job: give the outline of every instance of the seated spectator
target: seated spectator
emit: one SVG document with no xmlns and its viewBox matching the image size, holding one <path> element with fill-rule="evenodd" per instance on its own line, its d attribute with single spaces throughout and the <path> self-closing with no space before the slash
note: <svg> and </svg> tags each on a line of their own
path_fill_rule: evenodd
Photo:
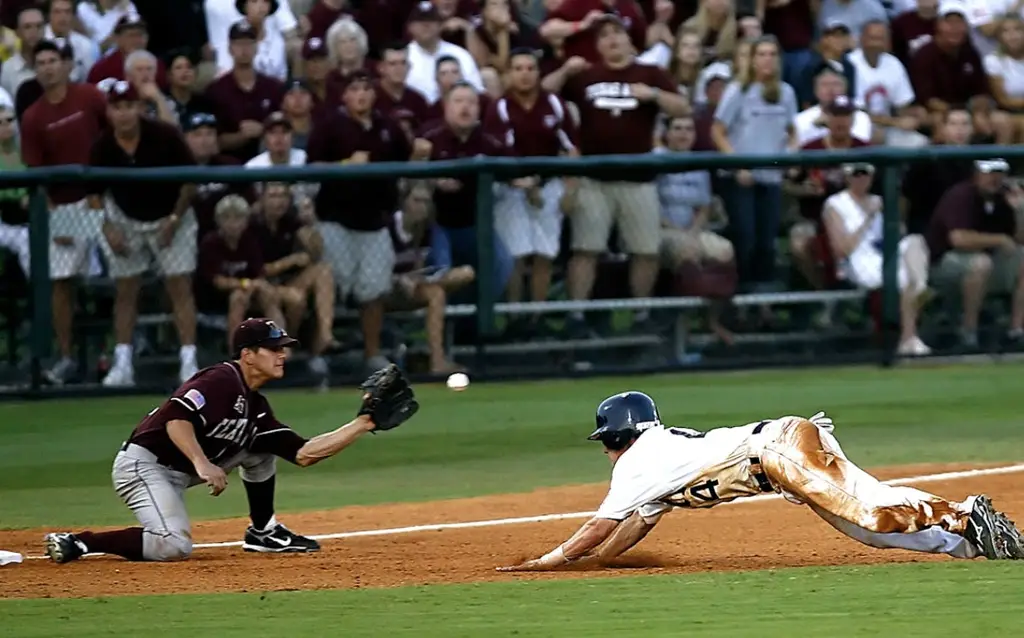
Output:
<svg viewBox="0 0 1024 638">
<path fill-rule="evenodd" d="M 336 86 L 329 81 L 331 70 L 331 64 L 328 48 L 325 42 L 316 36 L 306 41 L 303 45 L 301 53 L 303 64 L 301 80 L 309 90 L 313 101 L 312 112 L 314 121 L 327 117 L 338 107 L 339 103 Z"/>
<path fill-rule="evenodd" d="M 289 58 L 285 37 L 280 30 L 270 26 L 273 21 L 272 15 L 278 10 L 279 0 L 237 0 L 236 7 L 243 17 L 249 23 L 256 35 L 256 52 L 253 64 L 257 72 L 283 82 L 288 78 L 290 69 Z"/>
<path fill-rule="evenodd" d="M 179 126 L 179 120 L 169 101 L 156 84 L 157 59 L 153 54 L 145 50 L 140 50 L 134 52 L 126 57 L 124 73 L 126 78 L 135 88 L 144 105 L 144 114 L 154 119 L 158 119 L 174 126 Z M 117 81 L 110 78 L 105 84 L 109 84 Z"/>
<path fill-rule="evenodd" d="M 200 311 L 215 315 L 226 314 L 227 346 L 230 352 L 234 329 L 248 316 L 255 315 L 268 317 L 279 325 L 285 325 L 277 292 L 274 286 L 264 278 L 264 260 L 258 238 L 249 228 L 251 213 L 249 205 L 244 199 L 236 195 L 228 195 L 217 204 L 215 214 L 217 229 L 203 238 L 198 250 L 199 276 L 196 282 L 196 295 Z"/>
<path fill-rule="evenodd" d="M 474 20 L 472 27 L 466 37 L 466 48 L 470 52 L 479 68 L 492 67 L 502 73 L 508 69 L 510 52 L 519 48 L 537 45 L 538 41 L 528 29 L 519 25 L 513 18 L 509 0 L 483 0 L 479 17 Z"/>
<path fill-rule="evenodd" d="M 706 0 L 701 2 L 695 16 L 683 23 L 682 29 L 695 32 L 703 46 L 702 59 L 705 64 L 718 60 L 727 60 L 732 59 L 738 38 L 738 28 L 734 4 L 728 0 Z"/>
<path fill-rule="evenodd" d="M 932 40 L 935 30 L 939 4 L 939 0 L 916 0 L 916 9 L 902 13 L 893 19 L 891 24 L 892 36 L 892 53 L 909 69 L 911 58 L 919 49 Z"/>
<path fill-rule="evenodd" d="M 985 56 L 984 67 L 987 74 L 991 91 L 999 108 L 1009 114 L 1006 132 L 1002 136 L 997 129 L 997 143 L 1012 144 L 1024 142 L 1024 21 L 1019 15 L 1008 15 L 1000 21 L 997 32 L 998 44 L 996 51 Z"/>
<path fill-rule="evenodd" d="M 115 42 L 115 48 L 97 61 L 90 71 L 88 77 L 88 83 L 97 84 L 106 79 L 124 80 L 126 58 L 136 51 L 146 50 L 148 42 L 148 29 L 146 24 L 136 13 L 129 13 L 120 18 L 114 28 Z M 158 60 L 157 64 L 156 79 L 157 84 L 162 87 L 167 86 L 166 71 L 163 62 Z"/>
<path fill-rule="evenodd" d="M 188 120 L 183 128 L 185 140 L 198 166 L 237 166 L 241 163 L 234 157 L 220 153 L 218 141 L 216 117 L 210 114 L 196 113 Z M 253 183 L 206 183 L 197 185 L 192 204 L 197 224 L 197 241 L 201 242 L 203 237 L 216 229 L 214 213 L 216 204 L 228 194 L 238 194 L 250 201 L 255 200 Z"/>
<path fill-rule="evenodd" d="M 33 58 L 35 47 L 43 38 L 45 23 L 43 12 L 39 8 L 29 7 L 19 11 L 17 19 L 17 33 L 20 43 L 19 50 L 0 65 L 0 87 L 10 96 L 16 95 L 19 87 L 24 81 L 34 79 L 36 74 L 34 69 Z"/>
<path fill-rule="evenodd" d="M 30 275 L 30 252 L 28 228 L 29 212 L 29 190 L 23 187 L 0 189 L 0 248 L 8 250 L 16 255 L 25 277 Z M 22 161 L 21 154 L 15 129 L 15 115 L 12 107 L 0 104 L 0 170 L 6 173 L 24 170 L 25 166 Z"/>
<path fill-rule="evenodd" d="M 798 113 L 793 122 L 797 141 L 801 146 L 816 139 L 820 139 L 828 133 L 824 106 L 832 103 L 841 96 L 847 96 L 846 90 L 847 86 L 844 77 L 827 67 L 814 79 L 816 104 Z M 851 134 L 856 138 L 868 143 L 872 138 L 872 123 L 869 115 L 858 108 L 853 114 Z"/>
<path fill-rule="evenodd" d="M 425 324 L 430 371 L 434 375 L 444 375 L 465 369 L 447 359 L 444 348 L 445 316 L 448 296 L 475 280 L 475 272 L 469 265 L 452 268 L 424 268 L 425 256 L 422 247 L 427 240 L 430 226 L 431 193 L 429 187 L 417 182 L 401 199 L 402 207 L 394 215 L 389 228 L 395 248 L 396 260 L 391 292 L 385 302 L 387 311 L 396 312 L 425 309 Z"/>
<path fill-rule="evenodd" d="M 406 85 L 422 94 L 428 103 L 434 103 L 443 96 L 437 81 L 437 64 L 441 57 L 452 57 L 457 60 L 463 77 L 478 93 L 482 93 L 484 88 L 481 76 L 475 61 L 468 51 L 441 38 L 442 18 L 436 7 L 427 0 L 416 5 L 408 19 L 408 30 L 413 40 L 407 47 L 409 70 Z"/>
<path fill-rule="evenodd" d="M 847 57 L 847 52 L 852 48 L 850 26 L 843 21 L 832 20 L 825 25 L 818 43 L 818 51 L 813 53 L 810 61 L 805 68 L 798 84 L 795 88 L 801 108 L 806 109 L 821 102 L 817 97 L 816 81 L 824 69 L 828 69 L 845 79 L 845 94 L 855 94 L 856 90 L 854 69 Z"/>
<path fill-rule="evenodd" d="M 230 28 L 245 18 L 249 3 L 256 2 L 264 7 L 253 10 L 267 11 L 269 16 L 264 22 L 263 29 L 269 34 L 278 34 L 263 36 L 264 41 L 267 37 L 276 39 L 278 35 L 284 39 L 286 48 L 290 56 L 293 51 L 297 53 L 302 44 L 299 38 L 299 24 L 288 1 L 269 0 L 204 0 L 204 4 L 208 41 L 216 56 L 217 74 L 224 74 L 233 67 L 230 39 Z"/>
<path fill-rule="evenodd" d="M 124 16 L 139 15 L 131 0 L 84 0 L 77 3 L 76 12 L 78 21 L 85 33 L 96 45 L 103 56 L 117 46 L 118 39 L 117 27 Z"/>
<path fill-rule="evenodd" d="M 400 121 L 408 122 L 407 132 L 412 140 L 412 132 L 426 124 L 429 105 L 421 93 L 408 87 L 406 83 L 409 74 L 408 51 L 403 43 L 390 43 L 381 47 L 381 59 L 378 65 L 378 80 L 375 86 L 375 104 L 377 109 L 387 116 Z M 399 111 L 409 114 L 404 118 L 397 117 Z"/>
<path fill-rule="evenodd" d="M 459 63 L 455 57 L 443 56 L 437 59 L 436 81 L 441 95 L 446 95 L 448 91 L 457 84 L 466 82 Z M 429 127 L 438 120 L 442 120 L 444 116 L 444 101 L 439 99 L 430 106 L 426 113 L 426 122 L 425 127 Z M 492 100 L 486 93 L 479 94 L 480 110 L 482 114 L 487 112 Z"/>
<path fill-rule="evenodd" d="M 325 378 L 329 369 L 322 355 L 327 351 L 339 349 L 340 345 L 333 337 L 336 292 L 334 279 L 330 267 L 323 259 L 323 241 L 314 225 L 301 221 L 288 185 L 281 183 L 267 183 L 262 186 L 259 215 L 252 219 L 251 229 L 258 238 L 264 263 L 263 276 L 273 287 L 282 307 L 288 331 L 298 333 L 303 323 L 311 296 L 315 306 L 316 336 L 311 343 L 309 367 L 314 374 Z"/>
<path fill-rule="evenodd" d="M 326 42 L 333 67 L 328 77 L 328 82 L 333 84 L 335 91 L 340 93 L 354 73 L 376 73 L 368 61 L 369 45 L 367 33 L 353 18 L 345 16 L 341 18 L 331 26 L 326 35 Z"/>
<path fill-rule="evenodd" d="M 313 126 L 313 113 L 314 103 L 312 90 L 303 80 L 293 80 L 286 85 L 286 90 L 281 106 L 281 112 L 291 127 L 292 137 L 292 148 L 305 151 Z"/>
<path fill-rule="evenodd" d="M 684 96 L 693 103 L 696 93 L 696 86 L 699 80 L 703 66 L 702 57 L 701 40 L 696 31 L 688 30 L 684 28 L 679 33 L 676 39 L 674 54 L 668 68 L 670 74 L 679 87 L 679 93 Z"/>
<path fill-rule="evenodd" d="M 175 116 L 180 127 L 184 129 L 187 123 L 195 114 L 213 114 L 214 106 L 207 96 L 196 91 L 196 83 L 198 58 L 194 53 L 181 49 L 177 49 L 170 52 L 167 57 L 168 78 L 169 83 L 166 95 L 171 111 Z"/>
<path fill-rule="evenodd" d="M 879 0 L 822 0 L 817 16 L 818 22 L 823 32 L 835 24 L 840 23 L 844 24 L 850 33 L 859 36 L 865 24 L 871 21 L 881 21 L 888 24 L 888 16 L 885 9 Z"/>
<path fill-rule="evenodd" d="M 933 136 L 940 132 L 944 113 L 955 105 L 966 105 L 972 114 L 975 133 L 985 136 L 992 136 L 994 131 L 993 112 L 988 82 L 980 56 L 967 38 L 966 8 L 952 0 L 946 0 L 940 6 L 935 36 L 931 42 L 921 47 L 911 60 L 909 71 L 918 102 L 927 109 L 929 118 L 927 125 Z"/>
<path fill-rule="evenodd" d="M 75 0 L 51 0 L 48 4 L 48 24 L 42 37 L 51 40 L 58 38 L 63 38 L 71 48 L 73 52 L 74 65 L 70 79 L 75 82 L 85 82 L 89 72 L 99 56 L 99 48 L 90 38 L 74 30 L 75 22 Z"/>
<path fill-rule="evenodd" d="M 113 366 L 103 380 L 105 386 L 134 386 L 133 343 L 141 276 L 154 267 L 164 280 L 181 344 L 179 378 L 184 383 L 198 370 L 195 345 L 195 311 L 190 277 L 196 266 L 196 221 L 190 205 L 195 192 L 195 185 L 170 182 L 114 182 L 109 184 L 90 183 L 89 207 L 94 215 L 104 219 L 102 248 L 116 286 L 115 309 L 115 358 Z M 91 150 L 90 166 L 127 169 L 195 165 L 195 160 L 177 128 L 143 116 L 142 101 L 135 88 L 125 80 L 113 84 L 107 95 L 109 127 L 101 134 Z"/>
<path fill-rule="evenodd" d="M 842 166 L 847 182 L 847 188 L 828 198 L 825 203 L 822 216 L 831 251 L 837 263 L 837 277 L 861 288 L 872 290 L 882 289 L 883 281 L 883 258 L 881 246 L 883 238 L 883 225 L 882 198 L 870 192 L 875 168 L 867 163 L 853 163 Z M 918 313 L 928 291 L 929 253 L 924 237 L 915 234 L 903 236 L 899 243 L 898 283 L 900 291 L 900 337 L 897 353 L 906 356 L 922 356 L 930 354 L 932 350 L 917 336 Z"/>
<path fill-rule="evenodd" d="M 865 108 L 873 125 L 873 143 L 899 147 L 916 147 L 928 145 L 929 141 L 926 137 L 916 132 L 919 124 L 914 92 L 905 68 L 895 56 L 887 52 L 889 39 L 888 27 L 884 22 L 872 21 L 865 24 L 860 41 L 862 46 L 849 54 L 848 59 L 854 67 L 856 75 L 856 94 L 852 96 L 856 102 Z"/>
<path fill-rule="evenodd" d="M 912 163 L 902 181 L 902 193 L 906 203 L 905 220 L 909 234 L 925 234 L 934 211 L 942 196 L 953 186 L 969 179 L 974 171 L 973 161 L 965 159 L 943 159 Z M 945 113 L 940 144 L 947 146 L 960 147 L 970 144 L 972 133 L 971 115 L 963 108 L 953 108 Z"/>
<path fill-rule="evenodd" d="M 1024 336 L 1024 261 L 1021 257 L 1020 232 L 1016 217 L 1024 196 L 1016 185 L 1008 189 L 1004 180 L 1010 166 L 1002 159 L 976 160 L 973 178 L 951 187 L 940 199 L 927 230 L 927 239 L 934 271 L 932 277 L 938 290 L 960 287 L 963 310 L 960 338 L 963 346 L 973 349 L 978 347 L 978 321 L 986 293 L 1013 293 L 1009 339 L 1019 343 Z"/>
</svg>

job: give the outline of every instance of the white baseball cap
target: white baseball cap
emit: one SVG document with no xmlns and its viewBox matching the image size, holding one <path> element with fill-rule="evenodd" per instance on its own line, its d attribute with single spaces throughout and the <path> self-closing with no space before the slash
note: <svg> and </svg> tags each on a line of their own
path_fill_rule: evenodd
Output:
<svg viewBox="0 0 1024 638">
<path fill-rule="evenodd" d="M 954 14 L 958 14 L 966 19 L 968 15 L 967 5 L 961 0 L 942 0 L 939 5 L 938 13 L 940 17 L 945 17 Z"/>
</svg>

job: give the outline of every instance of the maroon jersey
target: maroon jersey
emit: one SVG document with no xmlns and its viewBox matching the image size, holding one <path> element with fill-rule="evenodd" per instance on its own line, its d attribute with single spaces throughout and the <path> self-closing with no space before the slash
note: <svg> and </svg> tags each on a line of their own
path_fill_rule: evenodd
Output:
<svg viewBox="0 0 1024 638">
<path fill-rule="evenodd" d="M 86 80 L 91 84 L 97 84 L 105 79 L 112 78 L 118 80 L 126 80 L 124 71 L 126 56 L 122 51 L 117 49 L 99 59 L 91 69 Z M 159 86 L 164 88 L 168 86 L 165 63 L 157 57 L 156 81 Z"/>
<path fill-rule="evenodd" d="M 804 169 L 799 178 L 809 180 L 821 187 L 823 193 L 819 196 L 802 197 L 798 199 L 800 213 L 804 218 L 814 221 L 820 220 L 823 206 L 826 199 L 846 188 L 845 178 L 841 166 L 832 166 L 823 168 L 816 167 Z M 802 146 L 800 150 L 835 150 L 841 152 L 846 149 L 836 148 L 829 145 L 826 138 L 820 138 L 809 142 Z M 861 148 L 870 146 L 869 142 L 851 137 L 850 148 Z"/>
<path fill-rule="evenodd" d="M 556 156 L 576 148 L 577 132 L 575 125 L 562 100 L 553 94 L 541 91 L 530 106 L 524 105 L 511 94 L 507 94 L 493 103 L 483 118 L 485 130 L 496 136 L 506 136 L 506 143 L 516 156 Z"/>
<path fill-rule="evenodd" d="M 119 144 L 112 129 L 105 130 L 92 147 L 89 165 L 97 167 L 124 168 L 149 168 L 196 165 L 195 159 L 180 132 L 175 126 L 147 118 L 141 118 L 138 144 L 133 154 L 127 153 Z M 113 181 L 106 184 L 98 182 L 89 185 L 90 193 L 97 195 L 108 194 L 128 218 L 143 222 L 157 221 L 173 213 L 181 191 L 182 183 L 174 182 Z"/>
<path fill-rule="evenodd" d="M 629 84 L 641 83 L 669 92 L 677 92 L 675 84 L 666 72 L 656 67 L 635 63 L 622 69 L 610 69 L 602 65 L 595 65 L 571 78 L 566 82 L 563 92 L 564 98 L 577 104 L 580 110 L 580 150 L 583 155 L 616 154 L 646 154 L 652 150 L 653 132 L 660 110 L 654 102 L 642 102 L 631 96 Z"/>
<path fill-rule="evenodd" d="M 43 96 L 28 108 L 20 122 L 22 160 L 27 167 L 39 167 L 75 164 L 88 165 L 92 145 L 106 126 L 106 99 L 97 87 L 87 84 L 69 84 L 64 99 L 58 103 L 52 103 Z M 77 184 L 53 184 L 47 186 L 48 197 L 57 205 L 75 202 L 84 199 L 88 192 L 85 183 Z"/>
<path fill-rule="evenodd" d="M 989 84 L 978 52 L 969 41 L 965 41 L 955 52 L 949 54 L 932 41 L 922 47 L 912 58 L 908 71 L 918 103 L 925 105 L 932 99 L 938 99 L 950 104 L 965 104 L 974 96 L 989 95 Z"/>
<path fill-rule="evenodd" d="M 622 21 L 637 52 L 646 50 L 646 36 L 648 25 L 640 8 L 634 0 L 614 0 L 611 8 L 602 0 L 565 0 L 556 9 L 548 14 L 548 19 L 560 19 L 572 22 L 578 22 L 584 19 L 587 14 L 595 10 L 605 13 L 612 9 Z M 568 59 L 574 56 L 580 56 L 593 63 L 601 62 L 601 58 L 596 49 L 596 27 L 577 33 L 566 38 L 564 44 L 564 58 Z"/>
<path fill-rule="evenodd" d="M 388 91 L 378 81 L 375 85 L 375 108 L 385 116 L 397 121 L 407 121 L 414 131 L 429 121 L 428 116 L 430 108 L 422 94 L 414 90 L 403 87 L 401 94 L 397 97 Z"/>
<path fill-rule="evenodd" d="M 915 11 L 902 13 L 892 20 L 891 27 L 892 52 L 905 66 L 909 66 L 911 58 L 922 47 L 932 41 L 935 32 L 936 18 L 934 17 L 927 19 L 922 17 Z"/>
<path fill-rule="evenodd" d="M 448 160 L 481 156 L 508 156 L 510 151 L 503 140 L 483 131 L 482 126 L 476 126 L 466 139 L 461 139 L 446 123 L 440 122 L 421 136 L 432 143 L 431 161 Z M 458 190 L 451 192 L 435 189 L 434 198 L 437 224 L 448 228 L 466 228 L 474 225 L 476 217 L 476 178 L 472 176 L 463 176 L 457 179 L 462 184 Z"/>
<path fill-rule="evenodd" d="M 185 383 L 166 401 L 147 415 L 132 432 L 129 442 L 145 448 L 156 455 L 158 462 L 194 477 L 197 473 L 191 462 L 174 444 L 167 431 L 167 424 L 173 421 L 187 421 L 192 424 L 198 442 L 208 460 L 223 467 L 240 453 L 273 454 L 292 462 L 306 440 L 277 420 L 266 398 L 246 385 L 240 369 L 235 362 L 223 362 L 202 370 Z"/>
<path fill-rule="evenodd" d="M 206 95 L 214 107 L 220 133 L 237 133 L 241 121 L 250 120 L 262 123 L 272 112 L 277 111 L 284 96 L 285 86 L 276 79 L 256 72 L 256 80 L 252 89 L 247 91 L 240 87 L 233 74 L 228 72 L 210 84 L 206 91 Z M 227 152 L 243 162 L 247 161 L 258 154 L 261 137 L 250 140 L 236 150 Z"/>
<path fill-rule="evenodd" d="M 198 226 L 197 235 L 197 244 L 210 232 L 216 229 L 215 219 L 214 215 L 216 206 L 223 197 L 230 194 L 237 194 L 243 196 L 251 205 L 257 199 L 253 184 L 249 183 L 215 183 L 197 184 L 196 191 L 192 204 Z M 206 165 L 213 166 L 240 166 L 241 162 L 236 158 L 228 155 L 218 154 L 210 159 Z"/>
<path fill-rule="evenodd" d="M 359 151 L 369 152 L 370 162 L 407 162 L 411 154 L 411 144 L 406 134 L 397 123 L 374 111 L 369 128 L 352 118 L 341 108 L 333 118 L 317 123 L 306 150 L 308 163 L 337 163 L 346 160 Z M 398 180 L 390 176 L 376 179 L 346 180 L 332 180 L 323 183 L 316 196 L 316 209 L 320 220 L 340 223 L 347 228 L 359 231 L 376 231 L 387 227 L 387 218 L 398 206 Z"/>
</svg>

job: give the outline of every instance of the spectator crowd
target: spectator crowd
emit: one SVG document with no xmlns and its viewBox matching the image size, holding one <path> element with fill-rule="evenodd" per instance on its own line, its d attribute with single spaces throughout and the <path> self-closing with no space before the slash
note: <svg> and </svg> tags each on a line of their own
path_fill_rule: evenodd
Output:
<svg viewBox="0 0 1024 638">
<path fill-rule="evenodd" d="M 1024 7 L 994 0 L 168 0 L 7 0 L 0 10 L 0 171 L 69 164 L 112 167 L 357 165 L 379 162 L 422 162 L 486 156 L 579 156 L 613 154 L 782 153 L 879 145 L 910 147 L 1024 142 Z M 115 351 L 106 386 L 134 385 L 133 345 L 142 283 L 148 275 L 160 277 L 171 301 L 183 381 L 196 371 L 196 315 L 224 315 L 230 327 L 249 314 L 265 315 L 294 332 L 308 323 L 310 368 L 326 375 L 325 355 L 341 346 L 332 328 L 338 303 L 357 309 L 366 364 L 383 364 L 381 337 L 386 312 L 423 308 L 432 373 L 458 370 L 444 350 L 445 305 L 452 295 L 466 295 L 480 265 L 476 176 L 427 180 L 381 178 L 313 183 L 192 184 L 132 182 L 48 185 L 53 320 L 59 354 L 47 377 L 58 384 L 76 375 L 72 347 L 76 281 L 101 274 L 115 281 Z M 491 285 L 507 301 L 545 301 L 563 264 L 568 299 L 584 301 L 600 293 L 607 252 L 628 255 L 628 294 L 638 298 L 653 296 L 666 273 L 686 290 L 708 273 L 727 297 L 733 290 L 768 291 L 780 280 L 776 239 L 788 235 L 792 264 L 805 285 L 821 289 L 846 284 L 875 291 L 881 286 L 881 199 L 873 165 L 853 161 L 841 167 L 596 175 L 591 178 L 523 178 L 495 184 Z M 986 292 L 1001 289 L 1014 293 L 1010 340 L 1024 338 L 1024 294 L 1017 219 L 1024 196 L 1007 176 L 1008 162 L 995 158 L 975 163 L 917 164 L 903 179 L 905 236 L 900 243 L 901 355 L 931 352 L 916 332 L 919 310 L 940 280 L 964 296 L 961 341 L 977 346 L 978 317 Z M 0 192 L 0 242 L 20 270 L 29 273 L 27 191 Z M 564 325 L 573 336 L 592 336 L 594 327 L 574 311 Z M 509 329 L 536 336 L 544 322 L 528 316 Z M 713 306 L 710 324 L 723 343 L 733 340 Z M 634 328 L 649 327 L 649 313 L 637 311 Z"/>
</svg>

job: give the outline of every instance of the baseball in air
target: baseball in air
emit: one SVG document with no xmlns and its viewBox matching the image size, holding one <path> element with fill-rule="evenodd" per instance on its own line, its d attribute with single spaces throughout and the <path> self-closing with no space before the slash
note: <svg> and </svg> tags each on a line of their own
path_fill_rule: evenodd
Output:
<svg viewBox="0 0 1024 638">
<path fill-rule="evenodd" d="M 454 391 L 462 391 L 466 389 L 470 382 L 469 377 L 463 373 L 452 373 L 447 379 L 446 383 L 448 388 Z"/>
</svg>

